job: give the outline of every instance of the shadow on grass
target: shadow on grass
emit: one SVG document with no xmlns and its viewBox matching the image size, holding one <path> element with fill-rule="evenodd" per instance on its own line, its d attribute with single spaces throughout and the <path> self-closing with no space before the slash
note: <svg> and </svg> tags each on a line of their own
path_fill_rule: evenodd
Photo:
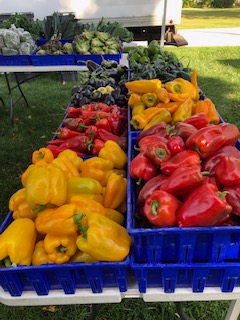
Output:
<svg viewBox="0 0 240 320">
<path fill-rule="evenodd" d="M 239 70 L 240 63 L 240 59 L 226 59 L 224 60 L 216 60 L 220 63 L 227 66 L 230 66 L 238 70 Z"/>
</svg>

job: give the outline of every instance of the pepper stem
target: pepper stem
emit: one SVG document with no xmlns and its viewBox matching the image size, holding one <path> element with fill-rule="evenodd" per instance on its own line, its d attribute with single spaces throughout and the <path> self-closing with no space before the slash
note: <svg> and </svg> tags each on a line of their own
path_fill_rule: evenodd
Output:
<svg viewBox="0 0 240 320">
<path fill-rule="evenodd" d="M 82 234 L 83 238 L 87 238 L 87 232 L 88 228 L 82 224 L 82 219 L 87 216 L 86 215 L 86 214 L 82 212 L 80 213 L 75 213 L 74 216 L 74 221 L 78 228 Z"/>
<path fill-rule="evenodd" d="M 156 216 L 158 214 L 157 210 L 158 210 L 160 205 L 158 201 L 154 200 L 151 202 L 151 208 L 152 214 Z"/>
<path fill-rule="evenodd" d="M 142 181 L 142 178 L 139 178 L 136 183 L 138 185 L 140 185 Z"/>
<path fill-rule="evenodd" d="M 37 213 L 36 214 L 40 212 L 44 210 L 46 207 L 46 205 L 40 205 L 37 209 L 33 210 L 32 209 L 32 213 L 35 213 L 33 214 Z"/>
<path fill-rule="evenodd" d="M 161 159 L 164 159 L 165 158 L 167 154 L 165 149 L 161 148 L 157 148 L 155 151 L 156 156 Z"/>
<path fill-rule="evenodd" d="M 9 257 L 7 257 L 3 259 L 4 266 L 7 268 L 12 267 L 12 263 Z"/>
<path fill-rule="evenodd" d="M 228 191 L 225 191 L 217 193 L 217 196 L 221 199 L 222 199 L 228 194 L 230 193 Z"/>
<path fill-rule="evenodd" d="M 59 245 L 56 249 L 56 251 L 60 253 L 64 253 L 67 252 L 68 249 L 64 246 L 63 245 Z"/>
</svg>

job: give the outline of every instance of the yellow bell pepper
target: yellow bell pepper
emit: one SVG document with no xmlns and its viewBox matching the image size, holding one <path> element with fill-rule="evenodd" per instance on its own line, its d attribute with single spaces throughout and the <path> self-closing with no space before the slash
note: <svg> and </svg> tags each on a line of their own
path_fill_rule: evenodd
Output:
<svg viewBox="0 0 240 320">
<path fill-rule="evenodd" d="M 43 147 L 38 150 L 35 150 L 32 154 L 32 163 L 35 164 L 37 162 L 42 160 L 48 163 L 50 163 L 54 158 L 52 151 L 50 149 Z"/>
<path fill-rule="evenodd" d="M 183 121 L 188 118 L 192 115 L 193 101 L 191 98 L 188 98 L 182 103 L 174 113 L 172 117 L 172 124 Z"/>
<path fill-rule="evenodd" d="M 138 80 L 132 81 L 125 83 L 126 88 L 136 93 L 150 93 L 154 92 L 158 89 L 161 88 L 161 81 L 158 79 L 152 79 L 148 80 L 142 79 L 143 80 Z"/>
<path fill-rule="evenodd" d="M 208 111 L 207 115 L 209 119 L 209 122 L 216 125 L 220 123 L 220 118 L 214 103 L 208 98 L 204 100 L 208 107 Z"/>
<path fill-rule="evenodd" d="M 144 94 L 143 94 L 141 98 L 143 103 L 145 104 L 147 108 L 154 107 L 156 106 L 158 99 L 157 95 L 154 93 L 146 93 Z"/>
<path fill-rule="evenodd" d="M 44 245 L 44 240 L 41 240 L 36 243 L 32 257 L 32 265 L 34 266 L 51 263 L 53 262 L 49 259 L 49 257 L 45 250 Z"/>
<path fill-rule="evenodd" d="M 151 119 L 146 125 L 143 129 L 144 130 L 146 130 L 153 126 L 155 124 L 161 122 L 170 123 L 172 119 L 171 113 L 166 109 L 162 109 L 159 114 L 158 114 Z"/>
<path fill-rule="evenodd" d="M 87 217 L 87 228 L 82 228 L 82 233 L 78 237 L 76 242 L 78 249 L 89 254 L 91 256 L 100 261 L 121 261 L 126 258 L 130 251 L 132 240 L 125 228 L 114 221 L 102 215 L 92 212 Z"/>
<path fill-rule="evenodd" d="M 114 168 L 119 169 L 124 169 L 127 163 L 127 156 L 126 154 L 116 142 L 111 140 L 107 140 L 105 143 L 103 148 L 101 148 L 100 153 L 99 151 L 98 157 L 103 159 L 105 160 L 109 160 L 114 164 Z"/>
<path fill-rule="evenodd" d="M 141 113 L 134 116 L 133 115 L 130 122 L 134 129 L 139 130 L 143 129 L 152 118 L 161 112 L 161 109 L 156 107 L 153 107 L 145 109 L 142 113 Z"/>
<path fill-rule="evenodd" d="M 141 101 L 136 103 L 135 103 L 132 108 L 132 116 L 134 116 L 141 113 L 146 109 L 146 105 L 142 102 Z"/>
<path fill-rule="evenodd" d="M 59 207 L 55 209 L 46 209 L 38 214 L 35 223 L 37 231 L 42 234 L 46 234 L 49 233 L 59 235 L 70 235 L 75 233 L 78 229 L 78 220 L 79 218 L 77 205 L 72 203 L 70 204 L 66 204 Z"/>
<path fill-rule="evenodd" d="M 39 161 L 34 164 L 29 165 L 26 170 L 22 173 L 21 178 L 22 185 L 25 187 L 26 186 L 26 182 L 29 175 L 32 170 L 37 167 L 47 167 L 49 164 L 46 162 L 42 160 Z"/>
<path fill-rule="evenodd" d="M 106 187 L 104 195 L 104 199 L 103 204 L 105 208 L 108 208 L 115 209 L 126 199 L 127 189 L 127 179 L 122 177 L 122 176 L 115 174 L 117 173 L 112 173 L 109 177 Z"/>
<path fill-rule="evenodd" d="M 28 218 L 34 220 L 36 217 L 36 213 L 33 212 L 30 207 L 26 201 L 26 188 L 21 188 L 10 197 L 9 202 L 9 210 L 13 212 L 12 217 L 14 218 L 12 219 L 23 218 Z"/>
<path fill-rule="evenodd" d="M 80 177 L 80 174 L 78 170 L 73 163 L 69 158 L 65 156 L 61 156 L 54 159 L 51 163 L 52 166 L 60 169 L 64 172 L 66 179 L 68 179 L 72 177 Z"/>
<path fill-rule="evenodd" d="M 81 170 L 82 162 L 83 164 L 83 159 L 79 157 L 77 153 L 75 151 L 68 149 L 65 150 L 59 153 L 58 157 L 56 158 L 68 158 L 73 164 L 76 168 L 77 170 Z"/>
<path fill-rule="evenodd" d="M 62 170 L 56 167 L 51 166 L 51 163 L 47 168 L 41 167 L 36 167 L 30 172 L 26 182 L 26 200 L 31 209 L 36 209 L 40 206 L 45 206 L 48 204 L 52 204 L 57 206 L 61 206 L 66 202 L 67 192 L 67 184 L 65 176 Z"/>
<path fill-rule="evenodd" d="M 77 208 L 77 212 L 86 216 L 90 213 L 93 212 L 106 216 L 106 211 L 104 206 L 100 203 L 92 199 L 91 199 L 77 195 L 75 196 L 73 196 L 70 201 L 70 204 L 74 204 Z M 86 220 L 85 218 L 82 218 L 82 223 L 85 224 Z"/>
<path fill-rule="evenodd" d="M 193 114 L 197 114 L 202 113 L 208 114 L 208 102 L 207 104 L 205 100 L 200 100 L 196 102 L 193 107 Z"/>
<path fill-rule="evenodd" d="M 34 222 L 30 219 L 26 218 L 20 218 L 12 221 L 10 224 L 3 232 L 0 236 L 0 261 L 4 259 L 5 266 L 18 265 L 25 265 L 29 266 L 31 263 L 32 254 L 33 252 L 36 239 L 36 231 Z"/>
<path fill-rule="evenodd" d="M 79 250 L 77 250 L 75 254 L 71 257 L 70 262 L 79 262 L 90 263 L 97 262 L 99 261 L 88 254 Z"/>
<path fill-rule="evenodd" d="M 101 195 L 102 193 L 102 188 L 103 188 L 99 181 L 95 179 L 91 178 L 79 177 L 72 177 L 67 180 L 67 202 L 69 202 L 70 198 L 74 195 L 80 194 L 93 195 Z"/>
<path fill-rule="evenodd" d="M 197 81 L 197 69 L 194 69 L 191 77 L 191 81 L 192 85 L 196 88 L 196 96 L 194 100 L 197 101 L 199 100 L 199 89 Z"/>
<path fill-rule="evenodd" d="M 77 233 L 66 236 L 61 235 L 57 235 L 49 234 L 49 233 L 45 236 L 44 241 L 44 248 L 47 254 L 49 259 L 53 262 L 57 264 L 62 264 L 68 262 L 72 256 L 76 253 L 77 249 L 76 241 L 77 239 Z"/>
<path fill-rule="evenodd" d="M 89 199 L 93 200 L 102 204 L 103 204 L 103 195 L 101 194 L 77 194 L 77 196 L 79 196 Z M 68 203 L 70 201 L 69 199 Z M 71 200 L 71 197 L 70 198 Z"/>
<path fill-rule="evenodd" d="M 172 115 L 175 112 L 182 103 L 180 100 L 180 102 L 178 101 L 179 102 L 175 102 L 163 103 L 161 102 L 156 105 L 156 107 L 162 109 L 160 110 L 167 109 Z"/>
<path fill-rule="evenodd" d="M 170 101 L 169 95 L 167 90 L 166 89 L 162 87 L 162 88 L 157 89 L 155 92 L 160 103 L 169 103 Z"/>
<path fill-rule="evenodd" d="M 106 186 L 107 180 L 109 176 L 114 168 L 114 164 L 112 160 L 105 159 L 98 157 L 95 157 L 87 159 L 83 162 L 81 169 L 81 172 L 80 177 L 92 178 L 98 181 L 102 186 Z"/>
<path fill-rule="evenodd" d="M 190 97 L 192 100 L 196 100 L 197 94 L 197 90 L 193 84 L 189 81 L 186 80 L 182 78 L 176 78 L 175 80 L 165 83 L 165 87 L 168 92 L 169 92 L 169 96 L 170 100 L 175 101 L 184 101 L 188 98 Z"/>
<path fill-rule="evenodd" d="M 124 215 L 120 212 L 114 209 L 109 208 L 105 208 L 106 212 L 106 216 L 110 219 L 121 225 L 123 225 L 125 219 Z"/>
<path fill-rule="evenodd" d="M 141 95 L 140 95 L 136 93 L 132 92 L 128 100 L 128 105 L 132 107 L 136 104 L 136 103 L 141 101 Z"/>
</svg>

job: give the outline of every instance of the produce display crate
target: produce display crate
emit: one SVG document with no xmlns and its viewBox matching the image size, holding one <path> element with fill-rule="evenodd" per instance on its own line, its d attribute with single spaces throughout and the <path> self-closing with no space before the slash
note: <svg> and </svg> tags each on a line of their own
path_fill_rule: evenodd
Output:
<svg viewBox="0 0 240 320">
<path fill-rule="evenodd" d="M 94 61 L 96 63 L 101 64 L 102 60 L 113 60 L 117 62 L 118 63 L 120 63 L 120 60 L 122 56 L 122 53 L 117 53 L 119 54 L 102 54 L 104 55 L 96 54 L 76 54 L 76 64 L 79 65 L 85 65 L 85 61 L 90 60 Z"/>
<path fill-rule="evenodd" d="M 174 293 L 176 288 L 192 288 L 192 292 L 204 292 L 205 287 L 219 287 L 222 292 L 232 292 L 234 288 L 240 286 L 240 263 L 211 263 L 167 264 L 155 263 L 157 264 L 147 263 L 143 264 L 136 262 L 134 256 L 132 255 L 130 263 L 131 269 L 134 271 L 138 286 L 139 292 L 146 293 L 148 288 L 163 288 L 165 293 Z"/>
<path fill-rule="evenodd" d="M 35 52 L 30 55 L 31 62 L 32 60 L 32 65 L 37 66 L 47 66 L 52 65 L 50 66 L 57 65 L 75 65 L 75 55 L 73 54 L 63 54 L 57 55 L 59 54 L 53 55 L 37 55 L 36 52 Z"/>
<path fill-rule="evenodd" d="M 0 55 L 0 65 L 3 66 L 19 66 L 32 65 L 31 60 L 29 55 Z"/>
<path fill-rule="evenodd" d="M 164 228 L 144 228 L 138 227 L 136 216 L 137 212 L 136 208 L 136 193 L 135 184 L 128 174 L 128 190 L 127 209 L 128 213 L 127 220 L 127 228 L 129 233 L 133 239 L 133 251 L 138 262 L 159 263 L 212 263 L 235 262 L 240 262 L 240 226 L 199 227 L 183 228 L 174 227 Z M 128 166 L 136 154 L 134 148 L 137 143 L 137 137 L 140 132 L 130 132 L 128 143 Z"/>
<path fill-rule="evenodd" d="M 74 294 L 76 289 L 86 288 L 90 288 L 93 293 L 101 293 L 104 288 L 119 288 L 119 292 L 126 292 L 128 285 L 127 280 L 130 261 L 128 256 L 124 261 L 120 262 L 75 263 L 61 264 L 62 265 L 52 264 L 47 264 L 39 266 L 22 266 L 0 269 L 0 284 L 4 291 L 8 292 L 11 296 L 21 296 L 24 291 L 35 291 L 39 295 L 48 295 L 50 290 L 60 289 L 66 294 Z M 0 228 L 0 232 L 1 234 L 12 221 L 12 214 L 10 211 Z"/>
</svg>

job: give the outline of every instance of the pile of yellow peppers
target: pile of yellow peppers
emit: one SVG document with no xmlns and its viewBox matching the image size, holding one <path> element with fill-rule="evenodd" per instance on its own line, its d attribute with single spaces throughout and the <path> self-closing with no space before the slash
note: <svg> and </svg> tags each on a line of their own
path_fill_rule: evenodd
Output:
<svg viewBox="0 0 240 320">
<path fill-rule="evenodd" d="M 199 90 L 197 82 L 197 72 L 195 68 L 192 75 L 191 82 L 181 78 L 177 78 L 164 84 L 163 85 L 159 79 L 143 80 L 137 80 L 128 82 L 124 85 L 130 90 L 128 104 L 132 108 L 131 124 L 134 129 L 139 130 L 145 130 L 157 123 L 164 122 L 173 125 L 186 119 L 195 114 L 202 113 L 207 114 L 210 123 L 219 124 L 220 119 L 215 106 L 210 99 L 200 100 L 199 97 Z"/>
<path fill-rule="evenodd" d="M 108 140 L 100 151 L 99 156 L 83 160 L 74 151 L 66 150 L 62 152 L 54 159 L 52 152 L 47 148 L 41 148 L 32 153 L 32 162 L 21 176 L 22 187 L 12 195 L 9 201 L 9 209 L 12 213 L 13 220 L 0 236 L 0 261 L 4 261 L 4 266 L 25 265 L 39 265 L 49 263 L 61 264 L 71 262 L 123 261 L 129 252 L 132 240 L 123 224 L 125 219 L 127 186 L 126 172 L 127 156 L 115 141 Z"/>
</svg>

